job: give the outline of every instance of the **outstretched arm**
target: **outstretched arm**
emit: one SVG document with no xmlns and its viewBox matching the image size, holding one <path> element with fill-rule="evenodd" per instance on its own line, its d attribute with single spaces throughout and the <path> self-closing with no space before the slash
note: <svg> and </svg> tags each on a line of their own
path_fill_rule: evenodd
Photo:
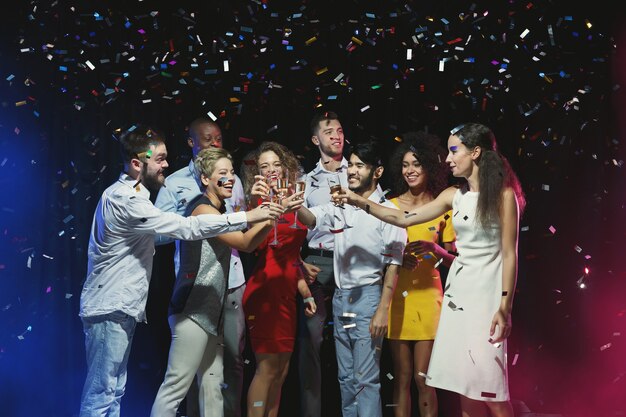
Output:
<svg viewBox="0 0 626 417">
<path fill-rule="evenodd" d="M 360 208 L 372 215 L 385 222 L 404 228 L 431 220 L 451 209 L 453 197 L 456 191 L 456 187 L 450 187 L 439 194 L 437 198 L 430 202 L 408 213 L 397 209 L 383 206 L 375 203 L 370 200 L 360 196 L 349 190 L 344 189 L 339 193 L 333 194 L 333 199 L 338 202 L 341 201 L 346 201 L 350 204 Z"/>
<path fill-rule="evenodd" d="M 264 221 L 256 224 L 246 231 L 239 231 L 218 235 L 216 238 L 232 248 L 241 251 L 248 253 L 254 251 L 265 238 L 272 227 L 272 221 Z M 202 204 L 194 209 L 192 216 L 203 214 L 219 214 L 219 212 L 213 207 L 207 204 Z"/>
<path fill-rule="evenodd" d="M 298 216 L 298 220 L 303 224 L 310 228 L 314 228 L 316 224 L 316 216 L 307 208 L 303 206 L 301 206 L 298 210 L 297 212 Z"/>
</svg>

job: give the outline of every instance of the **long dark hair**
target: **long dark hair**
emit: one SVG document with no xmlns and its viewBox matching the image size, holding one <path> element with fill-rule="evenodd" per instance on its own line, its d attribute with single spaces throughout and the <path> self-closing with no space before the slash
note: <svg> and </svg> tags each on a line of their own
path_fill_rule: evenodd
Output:
<svg viewBox="0 0 626 417">
<path fill-rule="evenodd" d="M 477 163 L 479 170 L 479 198 L 477 208 L 477 217 L 480 224 L 485 228 L 494 223 L 500 224 L 500 211 L 503 193 L 506 188 L 511 188 L 516 196 L 519 209 L 519 216 L 523 213 L 526 203 L 523 191 L 519 180 L 513 171 L 507 159 L 498 151 L 495 136 L 489 128 L 481 124 L 473 123 L 467 123 L 452 130 L 451 134 L 457 136 L 464 145 L 470 150 L 478 146 L 482 151 Z"/>
<path fill-rule="evenodd" d="M 426 190 L 435 198 L 447 185 L 447 168 L 445 162 L 445 150 L 440 144 L 440 140 L 437 136 L 421 131 L 417 132 L 408 132 L 402 135 L 402 143 L 396 147 L 390 159 L 389 165 L 393 180 L 394 193 L 399 196 L 407 191 L 409 187 L 402 175 L 402 162 L 406 153 L 410 152 L 414 154 L 416 159 L 421 165 L 427 177 Z"/>
</svg>

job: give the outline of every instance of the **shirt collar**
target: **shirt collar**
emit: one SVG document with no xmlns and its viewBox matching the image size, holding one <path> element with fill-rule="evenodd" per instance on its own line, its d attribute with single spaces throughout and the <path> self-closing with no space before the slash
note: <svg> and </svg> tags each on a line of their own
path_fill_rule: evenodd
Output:
<svg viewBox="0 0 626 417">
<path fill-rule="evenodd" d="M 122 172 L 119 177 L 118 181 L 132 189 L 133 189 L 141 195 L 149 198 L 150 194 L 149 190 L 141 183 L 137 184 L 137 180 L 133 178 L 126 173 Z"/>
<path fill-rule="evenodd" d="M 333 172 L 324 168 L 323 161 L 322 163 L 321 157 L 312 172 L 314 175 L 321 172 Z M 348 162 L 345 158 L 346 157 L 342 157 L 341 163 L 340 166 L 340 171 L 347 172 Z"/>
<path fill-rule="evenodd" d="M 368 201 L 373 201 L 374 203 L 381 204 L 385 201 L 387 200 L 379 183 L 376 188 L 368 198 Z M 358 210 L 360 210 L 360 208 L 356 207 L 354 207 Z"/>
</svg>

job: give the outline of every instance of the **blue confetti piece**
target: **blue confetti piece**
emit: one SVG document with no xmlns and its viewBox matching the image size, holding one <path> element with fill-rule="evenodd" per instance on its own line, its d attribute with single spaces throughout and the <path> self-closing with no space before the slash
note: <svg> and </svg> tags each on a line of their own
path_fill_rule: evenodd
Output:
<svg viewBox="0 0 626 417">
<path fill-rule="evenodd" d="M 59 70 L 64 72 L 68 72 L 66 71 L 68 70 L 66 66 L 59 66 Z"/>
</svg>

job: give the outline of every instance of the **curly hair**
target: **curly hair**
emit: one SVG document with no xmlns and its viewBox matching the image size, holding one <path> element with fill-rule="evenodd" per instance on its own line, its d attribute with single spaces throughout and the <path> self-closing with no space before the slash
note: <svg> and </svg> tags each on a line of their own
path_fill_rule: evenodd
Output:
<svg viewBox="0 0 626 417">
<path fill-rule="evenodd" d="M 266 141 L 261 143 L 257 149 L 250 152 L 244 157 L 241 169 L 241 177 L 244 189 L 244 195 L 249 199 L 252 186 L 255 181 L 254 176 L 259 174 L 259 170 L 258 161 L 261 154 L 272 150 L 278 157 L 284 169 L 288 170 L 291 174 L 302 171 L 298 161 L 294 154 L 287 148 L 283 145 L 279 143 L 271 141 Z"/>
<path fill-rule="evenodd" d="M 446 154 L 445 150 L 440 144 L 440 140 L 437 136 L 421 131 L 416 132 L 407 132 L 401 136 L 402 142 L 396 148 L 391 156 L 389 165 L 393 180 L 394 194 L 400 195 L 406 192 L 409 188 L 402 174 L 402 165 L 403 159 L 407 152 L 411 152 L 420 164 L 427 177 L 426 189 L 434 198 L 447 187 L 447 167 L 445 163 Z"/>
<path fill-rule="evenodd" d="M 520 217 L 524 210 L 526 200 L 519 180 L 507 160 L 498 150 L 494 133 L 486 126 L 476 123 L 466 123 L 455 128 L 451 131 L 451 135 L 455 135 L 470 150 L 478 146 L 483 150 L 477 162 L 479 169 L 479 197 L 477 207 L 477 215 L 480 225 L 485 228 L 494 223 L 500 223 L 500 211 L 503 193 L 506 188 L 511 188 L 516 194 Z"/>
</svg>

